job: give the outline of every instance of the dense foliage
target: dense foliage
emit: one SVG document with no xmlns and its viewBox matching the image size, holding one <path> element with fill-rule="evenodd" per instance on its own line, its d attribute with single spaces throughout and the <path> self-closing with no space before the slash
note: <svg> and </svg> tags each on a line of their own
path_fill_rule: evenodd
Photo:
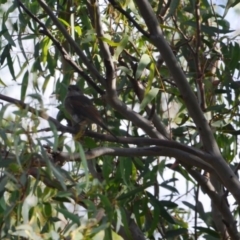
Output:
<svg viewBox="0 0 240 240">
<path fill-rule="evenodd" d="M 89 0 L 69 1 L 17 0 L 11 1 L 1 0 L 0 81 L 1 86 L 0 137 L 1 150 L 0 161 L 1 172 L 0 187 L 0 239 L 59 239 L 240 239 L 239 226 L 240 183 L 237 176 L 238 168 L 239 101 L 240 85 L 239 79 L 240 53 L 238 37 L 230 27 L 225 15 L 240 1 L 228 1 L 226 6 L 216 4 L 206 0 L 136 0 Z M 117 139 L 99 127 L 92 125 L 80 136 L 63 104 L 69 84 L 77 84 L 92 101 Z M 205 201 L 211 201 L 211 206 L 206 206 Z M 190 195 L 194 201 L 187 200 Z"/>
</svg>

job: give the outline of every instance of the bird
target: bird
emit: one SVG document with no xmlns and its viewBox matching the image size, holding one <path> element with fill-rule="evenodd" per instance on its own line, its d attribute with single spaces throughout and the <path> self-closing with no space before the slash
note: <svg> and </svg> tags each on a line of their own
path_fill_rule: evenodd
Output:
<svg viewBox="0 0 240 240">
<path fill-rule="evenodd" d="M 64 105 L 66 110 L 69 114 L 74 125 L 80 124 L 80 131 L 83 131 L 79 134 L 83 135 L 84 131 L 83 127 L 89 124 L 90 123 L 94 123 L 101 127 L 103 129 L 110 133 L 114 138 L 117 138 L 112 132 L 106 125 L 103 120 L 99 112 L 88 97 L 86 97 L 77 85 L 69 85 L 68 87 L 68 91 L 64 101 Z"/>
</svg>

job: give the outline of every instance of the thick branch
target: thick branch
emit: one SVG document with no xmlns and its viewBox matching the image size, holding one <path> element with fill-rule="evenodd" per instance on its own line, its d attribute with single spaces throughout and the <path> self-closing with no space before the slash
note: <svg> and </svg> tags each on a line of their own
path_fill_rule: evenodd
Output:
<svg viewBox="0 0 240 240">
<path fill-rule="evenodd" d="M 169 45 L 164 38 L 163 34 L 157 19 L 150 4 L 148 0 L 140 0 L 135 2 L 139 9 L 141 14 L 145 21 L 151 35 L 152 42 L 157 48 L 161 54 L 175 81 L 180 91 L 182 96 L 190 115 L 193 119 L 201 136 L 206 151 L 220 155 L 220 153 L 210 127 L 201 110 L 196 97 L 193 92 L 180 66 Z"/>
<path fill-rule="evenodd" d="M 200 158 L 205 161 L 210 162 L 208 161 L 213 161 L 214 158 L 209 154 L 205 153 L 202 151 L 198 149 L 191 147 L 185 145 L 174 141 L 155 139 L 142 138 L 126 137 L 118 137 L 118 141 L 117 142 L 125 144 L 134 144 L 143 146 L 146 145 L 154 145 L 171 148 L 174 149 L 178 149 L 194 155 Z M 58 130 L 65 133 L 67 132 L 75 134 L 76 132 L 75 128 L 65 126 L 60 123 L 55 119 L 49 116 L 48 115 L 44 110 L 38 110 L 19 100 L 14 99 L 10 97 L 0 94 L 0 99 L 1 99 L 10 103 L 12 103 L 21 108 L 27 110 L 33 114 L 37 116 L 41 117 L 46 120 L 50 121 L 56 126 L 57 130 Z M 98 139 L 110 141 L 114 141 L 115 143 L 116 139 L 115 138 L 109 135 L 105 135 L 97 133 L 90 131 L 86 131 L 86 135 L 92 137 L 94 137 Z"/>
<path fill-rule="evenodd" d="M 114 66 L 112 57 L 110 51 L 109 47 L 106 42 L 100 40 L 104 37 L 104 33 L 102 27 L 102 23 L 99 8 L 96 1 L 92 0 L 90 5 L 88 4 L 89 11 L 91 15 L 92 23 L 96 30 L 99 41 L 99 45 L 102 56 L 103 57 L 106 70 L 107 87 L 107 91 L 108 103 L 117 111 L 125 117 L 133 122 L 137 126 L 143 129 L 147 134 L 153 138 L 164 139 L 164 138 L 151 124 L 151 122 L 136 113 L 131 109 L 126 106 L 123 102 L 118 99 L 116 88 L 116 79 Z"/>
<path fill-rule="evenodd" d="M 167 132 L 166 127 L 162 122 L 162 121 L 156 112 L 155 110 L 152 117 L 152 121 L 157 130 L 165 137 L 170 139 L 170 134 Z M 137 92 L 140 94 L 137 94 L 139 100 L 141 103 L 144 97 L 145 88 L 141 82 L 129 76 L 129 78 L 134 86 L 135 86 L 135 92 Z M 145 109 L 148 114 L 149 115 L 150 115 L 152 111 L 152 107 L 150 104 L 146 106 L 146 109 Z"/>
<path fill-rule="evenodd" d="M 208 152 L 214 155 L 215 161 L 210 162 L 214 168 L 224 184 L 229 190 L 233 195 L 240 205 L 240 183 L 234 173 L 230 168 L 222 157 L 217 144 L 215 140 L 214 136 L 208 123 L 203 114 L 195 96 L 185 76 L 170 47 L 164 38 L 163 34 L 157 19 L 150 4 L 148 0 L 139 0 L 135 2 L 139 9 L 139 10 L 147 25 L 150 33 L 152 42 L 157 48 L 161 54 L 175 81 L 182 95 L 182 96 L 190 115 L 193 119 L 196 125 L 204 145 L 204 149 Z"/>
<path fill-rule="evenodd" d="M 233 239 L 240 239 L 240 235 L 238 232 L 236 222 L 232 215 L 232 214 L 226 202 L 226 200 L 219 196 L 214 187 L 208 179 L 200 174 L 200 173 L 191 169 L 188 169 L 188 171 L 201 186 L 204 192 L 207 193 L 210 198 L 217 208 L 218 210 L 222 215 L 223 219 L 221 220 L 224 222 L 229 234 L 230 234 L 232 240 Z"/>
<path fill-rule="evenodd" d="M 180 161 L 189 166 L 194 166 L 206 170 L 210 172 L 214 172 L 214 170 L 209 164 L 205 162 L 201 159 L 193 155 L 180 150 L 175 149 L 166 147 L 156 147 L 134 148 L 125 148 L 105 147 L 99 147 L 85 152 L 85 156 L 87 160 L 93 159 L 102 156 L 106 155 L 111 156 L 121 156 L 136 157 L 141 156 L 139 157 L 146 156 L 161 156 L 177 158 Z M 59 163 L 60 162 L 71 161 L 81 161 L 81 159 L 79 153 L 70 154 L 68 153 L 60 152 L 62 153 L 57 153 L 56 158 L 58 158 Z"/>
<path fill-rule="evenodd" d="M 156 138 L 163 138 L 160 133 L 159 133 L 151 126 L 151 122 L 142 117 L 130 109 L 117 98 L 116 93 L 116 88 L 111 88 L 112 91 L 108 91 L 108 95 L 109 94 L 115 93 L 113 98 L 109 99 L 109 103 L 119 112 L 128 119 L 134 122 L 137 126 L 142 128 L 149 136 Z M 73 47 L 83 62 L 88 68 L 91 74 L 99 80 L 104 86 L 106 85 L 105 80 L 87 58 L 72 38 L 67 31 L 52 12 L 50 8 L 48 7 L 44 1 L 38 0 L 40 4 L 43 8 L 49 15 L 54 23 L 59 29 L 65 37 Z M 96 89 L 96 85 L 88 77 L 78 66 L 74 63 L 59 42 L 53 37 L 44 24 L 39 21 L 36 17 L 27 10 L 20 0 L 17 0 L 21 6 L 33 19 L 37 21 L 51 39 L 56 45 L 65 58 L 65 60 L 69 62 L 69 64 L 75 68 L 81 75 L 84 75 L 84 78 Z M 103 93 L 101 89 L 97 89 L 101 94 Z M 112 82 L 114 81 L 109 81 Z"/>
</svg>

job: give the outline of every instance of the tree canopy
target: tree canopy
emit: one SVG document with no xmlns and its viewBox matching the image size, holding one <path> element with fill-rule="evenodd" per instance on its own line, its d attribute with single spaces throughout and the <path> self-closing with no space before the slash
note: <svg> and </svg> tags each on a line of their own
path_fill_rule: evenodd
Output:
<svg viewBox="0 0 240 240">
<path fill-rule="evenodd" d="M 11 1 L 1 0 L 0 61 L 1 106 L 0 117 L 0 166 L 1 170 L 0 187 L 0 239 L 128 239 L 138 240 L 149 239 L 240 239 L 239 226 L 240 183 L 238 177 L 239 161 L 238 154 L 240 73 L 240 50 L 237 34 L 226 19 L 229 10 L 236 6 L 240 1 L 227 1 L 226 5 L 205 0 L 136 0 L 81 0 L 77 1 L 53 0 L 17 0 Z M 86 114 L 99 114 L 111 133 L 94 124 L 84 122 L 76 126 L 64 103 L 69 85 L 77 85 L 91 101 L 98 112 L 90 111 Z M 79 113 L 85 114 L 87 99 L 75 103 Z M 206 206 L 206 201 L 211 202 L 211 206 Z M 190 195 L 195 201 L 187 200 Z"/>
</svg>

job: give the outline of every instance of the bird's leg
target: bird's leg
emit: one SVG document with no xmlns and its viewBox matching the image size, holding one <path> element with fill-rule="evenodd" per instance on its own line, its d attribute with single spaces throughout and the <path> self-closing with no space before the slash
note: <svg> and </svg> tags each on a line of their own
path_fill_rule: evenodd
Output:
<svg viewBox="0 0 240 240">
<path fill-rule="evenodd" d="M 84 136 L 86 128 L 86 122 L 84 121 L 83 121 L 78 124 L 74 126 L 77 128 L 77 133 L 78 134 L 74 135 L 74 140 L 77 141 L 78 141 Z"/>
<path fill-rule="evenodd" d="M 75 141 L 79 141 L 83 136 L 85 132 L 85 130 L 84 129 L 80 129 L 80 131 L 78 131 L 78 132 L 75 136 L 74 134 L 74 139 Z"/>
</svg>

